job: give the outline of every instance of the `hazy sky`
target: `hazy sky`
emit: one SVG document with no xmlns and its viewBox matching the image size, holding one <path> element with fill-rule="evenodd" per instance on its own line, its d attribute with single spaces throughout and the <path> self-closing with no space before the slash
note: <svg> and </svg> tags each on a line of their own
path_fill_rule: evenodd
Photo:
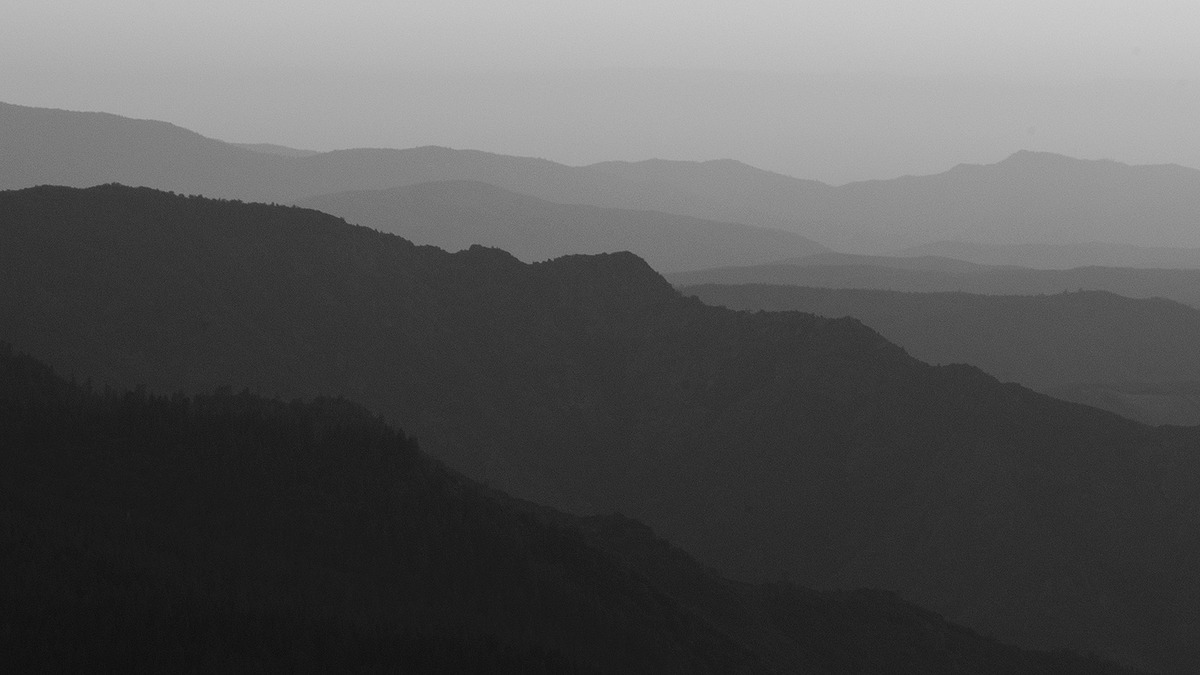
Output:
<svg viewBox="0 0 1200 675">
<path fill-rule="evenodd" d="M 341 1 L 5 0 L 0 27 L 0 100 L 19 104 L 108 111 L 131 116 L 160 118 L 227 140 L 277 142 L 313 148 L 439 144 L 543 156 L 569 162 L 668 156 L 691 159 L 730 156 L 778 170 L 834 181 L 940 169 L 946 161 L 991 161 L 1028 144 L 1131 161 L 1200 162 L 1193 138 L 1166 138 L 1196 110 L 1200 75 L 1200 2 L 1155 0 L 739 0 L 361 0 Z M 1079 90 L 1094 80 L 1158 80 L 1149 119 L 1134 89 Z M 920 127 L 946 128 L 944 139 L 929 129 L 917 144 L 898 137 Z M 798 134 L 789 125 L 828 125 L 829 133 Z M 841 138 L 868 139 L 834 156 Z M 1088 114 L 1070 139 L 1069 120 Z M 943 85 L 910 87 L 913 76 Z M 1087 113 L 1094 104 L 1122 109 Z M 972 141 L 972 130 L 997 139 Z M 1096 133 L 1092 147 L 1079 134 Z M 895 105 L 895 124 L 885 109 Z"/>
<path fill-rule="evenodd" d="M 896 70 L 917 73 L 982 70 L 1031 75 L 1150 76 L 1175 78 L 1200 76 L 1200 4 L 1192 0 L 694 0 L 300 0 L 215 0 L 180 2 L 168 0 L 7 0 L 0 32 L 3 61 L 20 69 L 45 62 L 103 67 L 242 66 L 302 65 L 383 68 L 563 68 L 644 67 L 816 70 Z"/>
</svg>

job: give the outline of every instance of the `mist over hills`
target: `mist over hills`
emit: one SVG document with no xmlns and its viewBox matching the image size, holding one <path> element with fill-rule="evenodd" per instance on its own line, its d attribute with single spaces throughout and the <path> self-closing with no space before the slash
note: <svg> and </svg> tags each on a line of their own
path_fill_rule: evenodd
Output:
<svg viewBox="0 0 1200 675">
<path fill-rule="evenodd" d="M 1186 248 L 1146 247 L 1128 245 L 1087 242 L 1068 244 L 984 244 L 956 241 L 940 241 L 908 248 L 894 253 L 898 256 L 926 257 L 930 256 L 951 258 L 986 265 L 1016 266 L 1043 269 L 1067 269 L 1092 266 L 1112 267 L 1200 269 L 1200 248 Z"/>
<path fill-rule="evenodd" d="M 1175 165 L 1133 166 L 1113 161 L 1075 159 L 1050 153 L 1021 151 L 994 165 L 960 165 L 938 175 L 856 183 L 841 188 L 842 203 L 849 206 L 838 215 L 902 233 L 915 242 L 954 239 L 1006 244 L 1027 243 L 1063 243 L 1096 241 L 1149 246 L 1199 246 L 1200 236 L 1194 225 L 1200 218 L 1200 171 Z"/>
<path fill-rule="evenodd" d="M 932 293 L 953 292 L 993 295 L 1045 295 L 1082 290 L 1106 291 L 1132 298 L 1164 298 L 1200 309 L 1200 269 L 1154 269 L 1085 267 L 1062 270 L 1046 270 L 1004 266 L 992 266 L 927 256 L 913 258 L 838 254 L 788 260 L 780 263 L 739 267 L 727 267 L 668 274 L 668 280 L 679 286 L 707 284 L 759 284 Z"/>
<path fill-rule="evenodd" d="M 0 194 L 0 313 L 9 318 L 0 336 L 79 379 L 200 392 L 224 384 L 289 395 L 335 393 L 352 397 L 413 433 L 427 450 L 469 475 L 520 496 L 582 512 L 619 511 L 645 521 L 683 549 L 737 577 L 790 580 L 819 587 L 881 587 L 980 631 L 1023 646 L 1069 647 L 1175 672 L 1195 671 L 1200 659 L 1194 639 L 1200 586 L 1192 571 L 1200 560 L 1197 522 L 1198 429 L 1148 428 L 1095 409 L 1057 401 L 964 366 L 932 367 L 915 360 L 857 321 L 791 313 L 745 314 L 685 299 L 641 260 L 629 254 L 570 256 L 530 266 L 499 250 L 474 247 L 454 254 L 362 228 L 312 210 L 176 196 L 146 189 L 106 186 L 85 190 L 46 187 Z"/>
<path fill-rule="evenodd" d="M 299 156 L 294 152 L 266 152 L 210 139 L 169 124 L 94 113 L 70 112 L 0 104 L 0 148 L 7 160 L 0 170 L 0 188 L 22 188 L 42 184 L 87 186 L 114 181 L 206 196 L 284 203 L 350 190 L 381 190 L 442 180 L 479 181 L 552 202 L 649 211 L 788 230 L 840 251 L 878 254 L 948 240 L 1004 245 L 1071 244 L 1200 249 L 1200 171 L 1174 165 L 1133 166 L 1105 160 L 1079 160 L 1052 153 L 1021 151 L 994 165 L 959 165 L 939 174 L 850 183 L 836 187 L 758 169 L 732 160 L 613 162 L 574 167 L 545 160 L 434 147 L 399 150 L 354 149 Z M 1111 262 L 1141 266 L 1142 254 L 1126 251 Z"/>
<path fill-rule="evenodd" d="M 594 164 L 587 167 L 610 175 L 646 184 L 663 191 L 681 190 L 690 193 L 707 195 L 717 199 L 730 213 L 733 220 L 788 229 L 803 233 L 812 231 L 827 239 L 831 233 L 823 231 L 820 220 L 831 208 L 837 189 L 821 182 L 796 178 L 756 168 L 734 160 L 725 159 L 700 162 L 659 160 L 649 160 L 637 162 L 613 161 Z"/>
<path fill-rule="evenodd" d="M 269 143 L 232 143 L 232 145 L 245 149 L 267 154 L 278 155 L 288 157 L 306 157 L 315 155 L 321 153 L 317 151 L 294 148 Z"/>
<path fill-rule="evenodd" d="M 368 218 L 371 226 L 390 231 L 412 214 L 386 211 L 384 195 L 329 195 L 346 191 L 383 190 L 435 181 L 459 181 L 465 199 L 482 199 L 481 188 L 464 186 L 461 181 L 479 182 L 564 204 L 597 205 L 611 210 L 573 211 L 525 200 L 526 216 L 542 223 L 498 223 L 480 204 L 456 232 L 434 227 L 448 222 L 422 224 L 427 242 L 459 247 L 475 243 L 500 245 L 539 257 L 564 254 L 581 245 L 588 252 L 634 249 L 675 271 L 719 264 L 743 264 L 823 251 L 824 247 L 791 232 L 771 232 L 731 222 L 719 200 L 675 189 L 639 183 L 585 168 L 571 167 L 543 160 L 430 147 L 401 150 L 365 149 L 312 153 L 285 148 L 239 145 L 208 139 L 170 124 L 99 114 L 40 109 L 0 104 L 0 150 L 7 159 L 0 171 L 0 189 L 55 184 L 85 187 L 100 183 L 117 182 L 214 197 L 285 203 L 319 196 L 319 203 Z M 590 221 L 588 228 L 565 223 L 562 232 L 554 232 L 550 216 Z M 514 195 L 502 198 L 496 190 L 493 205 L 513 217 Z M 558 243 L 546 247 L 532 240 L 536 231 Z M 351 207 L 351 200 L 367 200 L 371 204 Z M 662 214 L 633 213 L 625 209 L 658 211 Z M 417 193 L 433 199 L 431 187 Z M 470 240 L 471 231 L 483 238 Z M 701 223 L 698 218 L 721 221 Z"/>
<path fill-rule="evenodd" d="M 1200 247 L 1200 171 L 1175 165 L 1132 166 L 1112 161 L 1080 160 L 1045 152 L 1019 151 L 999 163 L 988 165 L 959 165 L 939 174 L 855 182 L 835 187 L 758 170 L 733 162 L 680 162 L 606 163 L 599 166 L 615 175 L 652 181 L 657 185 L 722 195 L 728 204 L 738 204 L 796 223 L 799 232 L 841 252 L 878 253 L 949 239 L 990 244 L 1062 244 L 1089 242 L 1166 247 Z"/>
<path fill-rule="evenodd" d="M 642 184 L 583 167 L 571 167 L 545 160 L 435 147 L 403 149 L 349 149 L 298 157 L 258 151 L 204 137 L 168 123 L 125 118 L 109 114 L 32 108 L 0 103 L 0 147 L 7 160 L 0 170 L 0 188 L 7 189 L 56 184 L 84 187 L 102 183 L 116 182 L 213 197 L 288 203 L 304 198 L 352 190 L 378 190 L 440 180 L 473 180 L 555 202 L 660 211 L 727 222 L 729 211 L 720 201 L 680 190 Z"/>
<path fill-rule="evenodd" d="M 1020 266 L 1005 266 L 984 264 L 962 259 L 954 256 L 928 255 L 870 255 L 830 252 L 821 253 L 773 261 L 770 266 L 799 266 L 833 268 L 839 267 L 858 268 L 872 267 L 884 269 L 934 273 L 952 275 L 975 274 L 993 271 L 998 267 L 1015 267 L 1018 271 Z M 707 273 L 703 269 L 696 273 Z"/>
<path fill-rule="evenodd" d="M 526 263 L 576 253 L 598 253 L 626 250 L 636 253 L 658 271 L 679 271 L 723 264 L 750 264 L 774 261 L 787 254 L 808 255 L 824 248 L 794 233 L 731 223 L 719 223 L 659 212 L 558 204 L 501 189 L 486 183 L 463 181 L 444 181 L 378 191 L 355 191 L 301 200 L 298 205 L 333 214 L 353 223 L 396 234 L 419 244 L 429 244 L 454 252 L 476 244 L 502 248 Z"/>
<path fill-rule="evenodd" d="M 1200 424 L 1193 387 L 1183 385 L 1200 381 L 1200 356 L 1194 346 L 1200 342 L 1200 310 L 1162 299 L 1132 299 L 1101 291 L 1085 291 L 1036 296 L 993 296 L 962 293 L 912 293 L 873 290 L 751 285 L 705 285 L 680 288 L 684 294 L 696 296 L 708 303 L 742 310 L 801 311 L 829 317 L 854 316 L 922 361 L 935 364 L 964 363 L 974 365 L 1003 381 L 1013 381 L 1043 392 L 1095 405 L 1150 423 Z M 1132 383 L 1164 385 L 1156 392 L 1146 390 L 1141 398 L 1121 393 Z M 1076 389 L 1092 393 L 1086 399 L 1069 394 Z M 1111 404 L 1097 396 L 1102 390 L 1111 393 Z M 1180 395 L 1168 397 L 1174 386 Z"/>
</svg>

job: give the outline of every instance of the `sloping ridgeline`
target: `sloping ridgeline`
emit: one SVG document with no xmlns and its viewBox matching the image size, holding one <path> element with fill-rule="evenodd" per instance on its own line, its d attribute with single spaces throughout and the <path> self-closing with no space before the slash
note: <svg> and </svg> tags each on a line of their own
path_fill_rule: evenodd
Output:
<svg viewBox="0 0 1200 675">
<path fill-rule="evenodd" d="M 1150 429 L 1095 409 L 1063 403 L 961 366 L 930 367 L 856 322 L 795 313 L 744 314 L 686 299 L 633 255 L 576 256 L 528 266 L 500 251 L 475 248 L 452 255 L 300 209 L 183 197 L 106 185 L 95 189 L 39 188 L 0 195 L 3 338 L 41 355 L 63 372 L 121 385 L 145 383 L 155 390 L 203 391 L 227 383 L 271 394 L 339 393 L 405 425 L 429 451 L 468 475 L 527 498 L 581 512 L 620 511 L 647 523 L 689 552 L 733 575 L 827 587 L 883 587 L 982 632 L 1022 645 L 1092 651 L 1136 664 L 1184 672 L 1199 668 L 1200 582 L 1192 573 L 1200 559 L 1198 489 L 1200 433 L 1192 429 Z"/>
<path fill-rule="evenodd" d="M 809 255 L 822 248 L 792 232 L 732 223 L 723 223 L 659 212 L 554 203 L 474 181 L 441 181 L 378 191 L 352 191 L 304 199 L 298 205 L 340 216 L 353 223 L 396 234 L 417 243 L 430 244 L 455 252 L 475 244 L 498 247 L 529 263 L 569 254 L 632 251 L 655 269 L 664 272 L 712 267 L 718 265 L 746 265 L 774 261 L 789 255 Z"/>
<path fill-rule="evenodd" d="M 680 288 L 684 294 L 697 296 L 706 303 L 742 310 L 801 311 L 831 317 L 854 316 L 923 361 L 936 364 L 969 363 L 1003 380 L 1016 382 L 1063 399 L 1089 403 L 1147 423 L 1200 424 L 1200 320 L 1200 310 L 1161 298 L 1133 299 L 1101 291 L 1083 291 L 1048 295 L 1004 296 L 961 293 L 913 293 L 860 289 L 809 288 L 796 286 L 746 284 L 738 285 L 701 285 Z M 1090 394 L 1089 399 L 1070 398 Z"/>
<path fill-rule="evenodd" d="M 342 398 L 286 403 L 225 390 L 194 397 L 92 391 L 59 379 L 45 366 L 0 344 L 0 556 L 6 573 L 0 578 L 0 651 L 9 670 L 219 671 L 586 672 L 828 672 L 1115 673 L 1127 671 L 1076 655 L 1026 652 L 985 639 L 881 592 L 817 593 L 785 585 L 755 587 L 719 578 L 633 521 L 612 517 L 578 519 L 505 497 L 455 474 L 421 453 L 413 440 Z"/>
</svg>

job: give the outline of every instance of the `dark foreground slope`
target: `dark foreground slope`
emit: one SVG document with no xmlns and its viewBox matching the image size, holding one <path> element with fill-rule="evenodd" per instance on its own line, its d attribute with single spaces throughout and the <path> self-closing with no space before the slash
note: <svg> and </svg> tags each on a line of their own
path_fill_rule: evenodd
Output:
<svg viewBox="0 0 1200 675">
<path fill-rule="evenodd" d="M 1110 391 L 1112 405 L 1101 406 L 1149 423 L 1200 424 L 1200 407 L 1195 406 L 1196 386 L 1185 386 L 1200 381 L 1200 310 L 1163 299 L 1133 299 L 1095 290 L 1034 296 L 1004 296 L 958 293 L 912 293 L 857 289 L 837 289 L 748 284 L 742 285 L 700 285 L 680 289 L 708 303 L 741 310 L 800 311 L 831 317 L 854 316 L 919 359 L 934 364 L 967 363 L 978 367 L 1004 381 L 1013 381 L 1047 393 L 1059 395 L 1090 392 L 1092 404 L 1107 403 L 1095 393 Z M 1134 392 L 1147 389 L 1141 398 Z"/>
<path fill-rule="evenodd" d="M 66 383 L 29 357 L 12 356 L 6 345 L 0 347 L 0 496 L 4 519 L 0 547 L 5 573 L 0 581 L 0 652 L 9 671 L 186 671 L 623 672 L 1117 673 L 1116 667 L 1069 655 L 1025 652 L 990 641 L 880 592 L 816 593 L 786 585 L 752 586 L 720 579 L 634 522 L 618 517 L 577 519 L 494 493 L 443 468 L 418 450 L 414 441 L 343 399 L 285 404 L 227 390 L 196 397 L 96 392 Z"/>
<path fill-rule="evenodd" d="M 984 632 L 1024 646 L 1067 647 L 1186 672 L 1200 666 L 1195 636 L 1200 605 L 1198 499 L 1200 433 L 1190 429 L 1149 429 L 1095 409 L 1065 403 L 995 380 L 970 367 L 927 367 L 855 320 L 790 313 L 744 314 L 686 299 L 633 255 L 574 256 L 529 266 L 500 251 L 475 248 L 452 255 L 301 209 L 223 202 L 110 186 L 86 190 L 44 188 L 0 194 L 0 308 L 7 339 L 81 378 L 195 391 L 226 383 L 286 394 L 329 392 L 347 395 L 403 424 L 433 453 L 466 473 L 521 496 L 577 511 L 621 511 L 644 521 L 699 558 L 738 576 L 796 581 L 821 587 L 883 587 Z"/>
<path fill-rule="evenodd" d="M 470 181 L 442 181 L 377 191 L 351 191 L 301 200 L 299 205 L 340 216 L 349 222 L 396 234 L 419 244 L 430 244 L 453 252 L 477 244 L 501 248 L 528 262 L 568 255 L 631 250 L 658 271 L 677 271 L 725 265 L 747 265 L 774 261 L 789 255 L 810 255 L 822 248 L 792 232 L 738 224 L 717 222 L 659 212 L 554 203 L 504 190 L 489 184 Z"/>
</svg>

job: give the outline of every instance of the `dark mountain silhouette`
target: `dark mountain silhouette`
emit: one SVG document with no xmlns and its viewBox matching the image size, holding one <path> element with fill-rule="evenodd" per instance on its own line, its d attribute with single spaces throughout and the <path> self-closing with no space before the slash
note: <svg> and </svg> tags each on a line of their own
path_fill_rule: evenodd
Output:
<svg viewBox="0 0 1200 675">
<path fill-rule="evenodd" d="M 327 212 L 357 224 L 402 236 L 414 242 L 456 251 L 478 244 L 501 248 L 528 262 L 577 253 L 596 253 L 629 250 L 660 271 L 675 271 L 729 264 L 752 264 L 774 261 L 791 252 L 797 255 L 810 255 L 820 247 L 798 235 L 779 230 L 715 222 L 657 212 L 558 204 L 501 189 L 483 182 L 445 181 L 378 191 L 354 191 L 302 200 L 299 205 Z"/>
<path fill-rule="evenodd" d="M 682 292 L 712 304 L 743 310 L 802 311 L 829 317 L 854 316 L 922 361 L 935 364 L 964 363 L 976 366 L 1003 381 L 1012 381 L 1053 395 L 1083 386 L 1093 391 L 1135 382 L 1166 385 L 1200 381 L 1200 355 L 1194 347 L 1200 342 L 1200 311 L 1163 299 L 1132 299 L 1097 290 L 1038 296 L 993 296 L 959 293 L 911 293 L 871 290 L 752 285 L 705 285 L 681 288 Z M 1143 410 L 1132 396 L 1118 398 L 1108 405 L 1100 398 L 1081 399 L 1075 394 L 1067 398 L 1118 412 L 1149 423 L 1200 424 L 1193 387 L 1179 390 L 1170 404 L 1166 389 L 1147 400 Z"/>
<path fill-rule="evenodd" d="M 1132 298 L 1165 298 L 1200 309 L 1200 270 L 1087 267 L 1064 270 L 1046 270 L 1001 266 L 987 266 L 935 257 L 913 258 L 835 254 L 816 256 L 763 265 L 719 268 L 669 274 L 668 279 L 677 286 L 747 284 L 789 285 L 826 288 L 867 289 L 912 292 L 956 292 L 993 295 L 1042 295 L 1083 290 L 1105 291 Z"/>
<path fill-rule="evenodd" d="M 986 634 L 1026 647 L 1068 648 L 1177 672 L 1195 671 L 1200 659 L 1194 636 L 1200 597 L 1200 529 L 1195 527 L 1200 429 L 1148 428 L 1102 411 L 1004 385 L 973 367 L 924 365 L 855 320 L 790 313 L 740 313 L 685 298 L 632 253 L 567 257 L 529 266 L 498 250 L 475 247 L 452 255 L 303 209 L 183 197 L 145 189 L 105 186 L 87 190 L 47 187 L 0 194 L 0 315 L 6 316 L 2 337 L 80 379 L 200 392 L 226 383 L 272 394 L 338 393 L 360 401 L 420 438 L 423 447 L 466 474 L 522 497 L 579 512 L 622 512 L 643 521 L 703 561 L 739 578 L 795 581 L 820 588 L 884 588 Z"/>
<path fill-rule="evenodd" d="M 908 248 L 897 253 L 898 256 L 926 257 L 931 256 L 945 257 L 987 265 L 1002 265 L 1046 269 L 1067 269 L 1090 266 L 1150 268 L 1168 269 L 1175 268 L 1193 269 L 1200 268 L 1200 248 L 1143 247 L 1128 245 L 1087 242 L 1071 244 L 1030 244 L 990 245 L 957 241 L 940 241 Z"/>
<path fill-rule="evenodd" d="M 753 586 L 720 578 L 634 521 L 617 516 L 575 518 L 508 497 L 454 474 L 418 451 L 415 441 L 342 398 L 286 403 L 223 390 L 195 397 L 93 391 L 58 379 L 47 367 L 0 344 L 0 459 L 5 525 L 0 534 L 6 571 L 0 584 L 0 645 L 8 670 L 239 670 L 298 671 L 509 672 L 1118 673 L 1117 667 L 1064 653 L 1032 653 L 1000 645 L 882 592 L 818 593 L 784 584 Z"/>
</svg>

